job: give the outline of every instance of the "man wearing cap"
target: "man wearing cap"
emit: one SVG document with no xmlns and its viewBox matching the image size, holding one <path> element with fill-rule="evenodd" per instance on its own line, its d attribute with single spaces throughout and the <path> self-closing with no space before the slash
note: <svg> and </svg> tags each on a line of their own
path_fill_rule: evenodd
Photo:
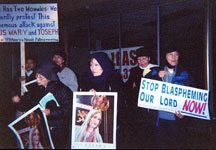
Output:
<svg viewBox="0 0 216 150">
<path fill-rule="evenodd" d="M 58 102 L 60 106 L 58 108 L 54 102 L 48 102 L 46 106 L 46 109 L 43 110 L 47 117 L 49 126 L 50 128 L 51 135 L 55 148 L 60 149 L 65 148 L 69 148 L 67 144 L 69 135 L 69 120 L 71 117 L 72 97 L 72 93 L 70 89 L 59 81 L 57 76 L 53 69 L 53 65 L 44 65 L 36 70 L 36 77 L 37 83 L 40 88 L 40 93 L 39 91 L 36 95 L 34 92 L 27 92 L 24 96 L 20 97 L 17 95 L 13 97 L 12 96 L 12 101 L 16 104 L 18 108 L 22 109 L 23 111 L 27 111 L 33 107 L 38 104 L 42 97 L 44 97 L 48 92 L 52 93 Z"/>
<path fill-rule="evenodd" d="M 65 85 L 69 87 L 72 92 L 77 91 L 78 87 L 77 78 L 75 74 L 70 68 L 66 67 L 66 63 L 67 59 L 66 55 L 64 51 L 56 50 L 58 51 L 55 51 L 53 56 L 52 59 L 53 62 L 56 67 L 56 71 L 60 81 Z"/>
<path fill-rule="evenodd" d="M 152 64 L 150 63 L 151 57 L 151 53 L 149 49 L 142 47 L 136 50 L 136 60 L 137 58 L 138 65 L 130 70 L 130 75 L 128 80 L 126 83 L 127 94 L 128 118 L 130 123 L 133 119 L 133 123 L 131 124 L 132 128 L 134 128 L 133 134 L 138 137 L 134 142 L 136 147 L 139 148 L 149 148 L 152 142 L 152 138 L 149 137 L 151 137 L 153 133 L 151 132 L 153 129 L 156 118 L 157 113 L 155 110 L 151 110 L 143 108 L 141 108 L 137 106 L 138 102 L 138 97 L 141 79 L 142 77 L 146 78 L 153 79 L 157 77 L 158 69 L 157 65 Z M 138 144 L 141 147 L 137 147 Z"/>
<path fill-rule="evenodd" d="M 182 137 L 184 134 L 183 125 L 180 120 L 181 119 L 183 118 L 182 114 L 178 111 L 174 113 L 172 113 L 164 111 L 158 111 L 158 116 L 156 125 L 158 129 L 157 132 L 157 140 L 159 148 L 181 148 L 182 141 Z M 164 65 L 159 68 L 161 68 L 158 74 L 159 78 L 159 80 L 170 83 L 188 86 L 192 86 L 192 79 L 189 73 L 183 67 L 179 65 L 179 60 L 180 54 L 178 49 L 174 47 L 168 47 L 165 51 L 165 63 Z"/>
</svg>

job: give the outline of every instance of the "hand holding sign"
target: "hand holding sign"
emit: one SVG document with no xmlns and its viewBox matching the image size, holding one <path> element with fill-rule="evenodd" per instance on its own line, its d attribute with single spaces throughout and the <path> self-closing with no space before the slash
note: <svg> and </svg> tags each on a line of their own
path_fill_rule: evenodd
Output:
<svg viewBox="0 0 216 150">
<path fill-rule="evenodd" d="M 28 138 L 31 134 L 31 131 L 35 128 L 39 129 L 39 128 L 44 132 L 40 132 L 44 134 L 43 135 L 40 140 L 42 141 L 41 143 L 45 149 L 53 149 L 54 147 L 50 133 L 49 128 L 49 127 L 46 116 L 50 115 L 50 111 L 49 109 L 45 109 L 47 102 L 55 100 L 57 107 L 59 107 L 59 105 L 52 93 L 49 93 L 41 99 L 38 105 L 35 106 L 31 109 L 8 125 L 10 129 L 14 132 L 19 142 L 20 146 L 20 148 L 24 149 L 31 148 L 31 145 L 29 145 L 30 141 Z M 14 102 L 17 103 L 20 101 L 20 97 L 17 95 L 12 98 L 13 103 Z"/>
<path fill-rule="evenodd" d="M 162 78 L 168 73 L 165 71 L 159 71 L 158 75 L 159 75 L 160 78 Z"/>
<path fill-rule="evenodd" d="M 46 115 L 47 116 L 51 115 L 50 114 L 50 109 L 44 109 L 43 111 Z"/>
<path fill-rule="evenodd" d="M 15 103 L 19 103 L 20 101 L 20 97 L 17 95 L 12 97 L 12 102 Z"/>
<path fill-rule="evenodd" d="M 179 110 L 177 111 L 175 111 L 175 115 L 179 118 L 182 119 L 184 117 Z"/>
</svg>

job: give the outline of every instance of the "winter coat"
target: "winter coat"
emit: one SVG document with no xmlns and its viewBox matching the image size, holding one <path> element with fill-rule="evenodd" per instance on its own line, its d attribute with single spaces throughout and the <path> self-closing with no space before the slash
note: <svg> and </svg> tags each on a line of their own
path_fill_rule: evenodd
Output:
<svg viewBox="0 0 216 150">
<path fill-rule="evenodd" d="M 153 125 L 156 120 L 157 115 L 157 111 L 143 108 L 141 108 L 137 106 L 138 102 L 138 98 L 140 85 L 141 79 L 143 78 L 143 69 L 141 69 L 138 65 L 130 70 L 130 75 L 128 81 L 125 83 L 126 87 L 127 99 L 128 117 L 130 121 L 132 119 L 137 122 L 142 122 L 146 124 L 148 124 L 146 123 Z M 158 67 L 153 67 L 148 69 L 152 70 L 144 76 L 146 78 L 153 79 L 157 79 Z"/>
<path fill-rule="evenodd" d="M 72 103 L 72 93 L 69 88 L 64 85 L 58 81 L 51 81 L 53 82 L 49 82 L 48 86 L 46 88 L 42 87 L 38 88 L 37 92 L 35 93 L 31 93 L 29 92 L 24 95 L 21 99 L 20 103 L 17 106 L 18 110 L 25 111 L 26 111 L 37 105 L 43 96 L 44 97 L 48 92 L 52 93 L 58 102 L 60 106 L 61 107 L 57 107 L 55 103 L 52 101 L 47 103 L 46 107 L 49 109 L 50 109 L 50 115 L 46 118 L 48 118 L 48 123 L 50 127 L 53 127 L 60 128 L 64 129 L 67 124 L 68 120 L 71 115 Z"/>
</svg>

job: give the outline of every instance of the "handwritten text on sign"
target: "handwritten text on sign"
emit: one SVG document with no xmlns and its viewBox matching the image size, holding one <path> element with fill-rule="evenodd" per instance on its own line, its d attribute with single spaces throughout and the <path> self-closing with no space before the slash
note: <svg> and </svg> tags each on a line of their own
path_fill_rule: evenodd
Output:
<svg viewBox="0 0 216 150">
<path fill-rule="evenodd" d="M 57 4 L 53 3 L 49 3 L 51 4 L 0 4 L 0 42 L 58 42 L 59 40 L 58 21 L 58 13 Z"/>
<path fill-rule="evenodd" d="M 140 88 L 138 102 L 138 106 L 141 107 L 153 109 L 166 111 L 175 113 L 173 112 L 180 110 L 183 115 L 203 119 L 210 120 L 209 114 L 208 103 L 208 91 L 206 90 L 189 87 L 164 82 L 143 78 L 142 77 Z"/>
</svg>

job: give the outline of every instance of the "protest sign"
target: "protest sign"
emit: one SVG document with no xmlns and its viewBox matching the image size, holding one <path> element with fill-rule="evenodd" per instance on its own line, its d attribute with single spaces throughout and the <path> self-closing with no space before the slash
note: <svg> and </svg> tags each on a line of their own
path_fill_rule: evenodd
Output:
<svg viewBox="0 0 216 150">
<path fill-rule="evenodd" d="M 117 92 L 96 92 L 96 96 L 91 92 L 74 92 L 73 99 L 72 127 L 71 149 L 116 149 L 116 131 L 117 97 Z"/>
<path fill-rule="evenodd" d="M 190 87 L 179 85 L 149 79 L 143 78 L 142 77 L 140 88 L 138 100 L 138 106 L 140 107 L 153 109 L 157 110 L 161 110 L 169 112 L 175 113 L 175 111 L 180 111 L 183 115 L 202 119 L 210 120 L 208 104 L 208 91 L 206 90 Z"/>
<path fill-rule="evenodd" d="M 58 18 L 58 10 L 57 5 L 56 3 L 52 3 L 46 4 L 47 3 L 44 3 L 40 4 L 0 4 L 0 42 L 57 42 L 59 41 Z"/>
<path fill-rule="evenodd" d="M 49 127 L 45 113 L 41 110 L 45 109 L 46 103 L 50 101 L 54 100 L 57 105 L 58 108 L 59 106 L 53 94 L 49 93 L 41 99 L 38 105 L 34 106 L 33 108 L 26 112 L 21 116 L 8 125 L 10 129 L 14 132 L 20 145 L 20 148 L 25 149 L 36 149 L 36 147 L 40 148 L 41 149 L 53 149 L 54 147 L 50 133 Z"/>
</svg>

